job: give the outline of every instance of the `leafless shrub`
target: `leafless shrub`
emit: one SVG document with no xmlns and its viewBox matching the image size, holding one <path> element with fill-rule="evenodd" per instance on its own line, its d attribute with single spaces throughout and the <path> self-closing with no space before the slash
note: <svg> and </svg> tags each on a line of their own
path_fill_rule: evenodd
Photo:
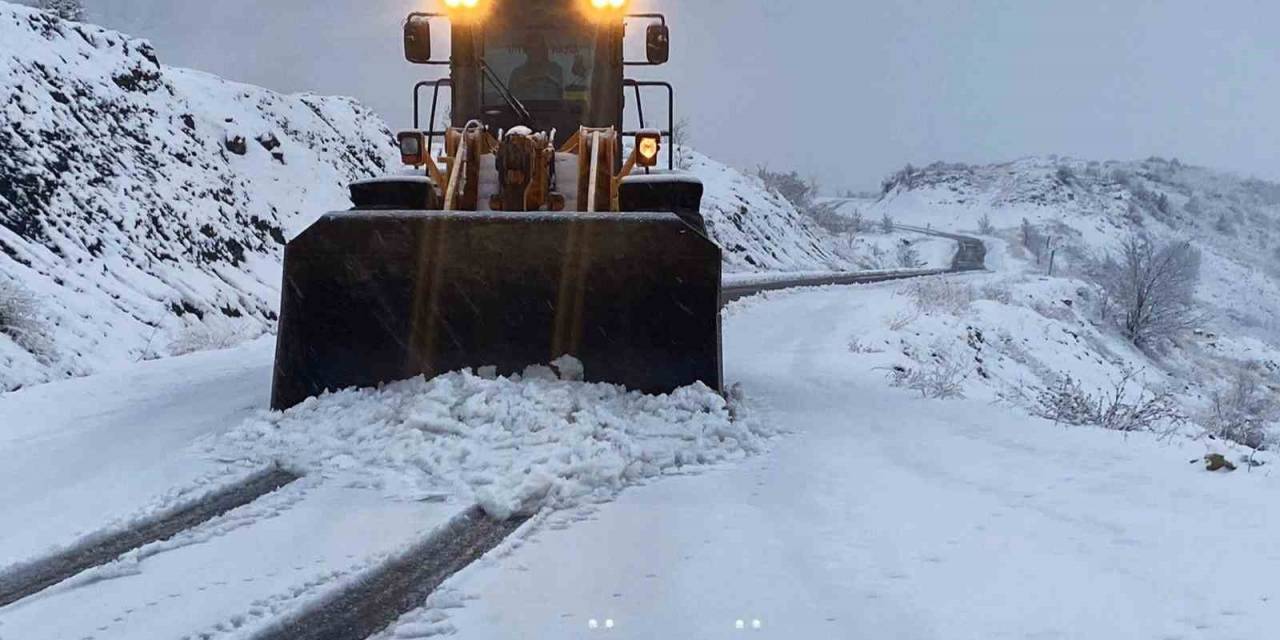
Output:
<svg viewBox="0 0 1280 640">
<path fill-rule="evenodd" d="M 964 383 L 973 372 L 975 367 L 968 356 L 953 349 L 935 346 L 927 360 L 918 363 L 913 367 L 897 366 L 889 370 L 890 383 L 894 386 L 919 391 L 924 398 L 936 399 L 963 398 Z"/>
<path fill-rule="evenodd" d="M 985 212 L 978 222 L 978 230 L 981 235 L 986 235 L 990 236 L 995 234 L 995 228 L 989 214 Z"/>
<path fill-rule="evenodd" d="M 913 308 L 901 310 L 888 320 L 888 327 L 894 331 L 901 331 L 919 319 L 920 311 L 914 307 Z"/>
<path fill-rule="evenodd" d="M 675 169 L 682 170 L 691 169 L 693 158 L 691 151 L 693 141 L 691 133 L 692 126 L 688 117 L 678 119 L 672 126 L 671 137 L 671 143 L 675 146 L 674 151 Z"/>
<path fill-rule="evenodd" d="M 855 336 L 849 340 L 848 348 L 851 353 L 858 354 L 872 354 L 883 353 L 883 349 L 881 349 L 864 344 L 861 339 Z"/>
<path fill-rule="evenodd" d="M 994 301 L 1006 305 L 1011 305 L 1013 302 L 1013 295 L 1009 286 L 1003 283 L 989 283 L 982 286 L 978 293 L 978 299 Z"/>
<path fill-rule="evenodd" d="M 80 21 L 84 19 L 85 10 L 81 0 L 36 0 L 32 4 L 38 8 L 47 12 L 52 13 L 64 19 L 69 20 Z"/>
<path fill-rule="evenodd" d="M 1127 338 L 1139 347 L 1157 347 L 1203 321 L 1205 317 L 1196 310 L 1193 298 L 1196 286 L 1199 282 L 1201 258 L 1199 251 L 1187 242 L 1158 243 L 1141 234 L 1133 234 L 1124 240 L 1117 255 L 1110 255 L 1102 263 L 1091 270 L 1095 280 L 1103 289 L 1110 302 L 1116 306 L 1120 327 Z"/>
<path fill-rule="evenodd" d="M 853 233 L 861 233 L 867 230 L 868 226 L 868 223 L 861 210 L 854 210 L 852 214 L 848 216 L 849 231 Z"/>
<path fill-rule="evenodd" d="M 757 168 L 756 174 L 768 190 L 777 194 L 792 204 L 801 211 L 808 212 L 813 208 L 813 199 L 817 191 L 817 186 L 814 181 L 804 179 L 796 171 L 784 172 L 776 172 L 763 165 Z"/>
<path fill-rule="evenodd" d="M 38 357 L 43 357 L 52 353 L 52 342 L 45 323 L 39 313 L 39 303 L 36 297 L 24 287 L 16 283 L 0 281 L 0 333 L 7 336 L 23 349 Z"/>
<path fill-rule="evenodd" d="M 928 313 L 939 312 L 955 315 L 960 315 L 968 310 L 976 296 L 974 289 L 970 285 L 957 283 L 952 278 L 938 277 L 914 279 L 907 287 L 907 291 L 912 297 L 917 310 Z"/>
<path fill-rule="evenodd" d="M 895 229 L 895 222 L 892 216 L 885 212 L 882 217 L 880 224 L 882 232 L 886 234 L 892 233 Z"/>
<path fill-rule="evenodd" d="M 1280 403 L 1274 392 L 1268 391 L 1258 377 L 1250 372 L 1241 370 L 1226 387 L 1214 391 L 1211 395 L 1212 404 L 1204 417 L 1205 425 L 1211 435 L 1255 449 L 1262 449 L 1268 442 L 1268 427 L 1280 419 Z"/>
<path fill-rule="evenodd" d="M 261 335 L 261 329 L 230 321 L 211 319 L 207 321 L 189 325 L 170 343 L 169 350 L 172 355 L 177 356 L 198 352 L 227 349 L 236 346 Z"/>
<path fill-rule="evenodd" d="M 1109 391 L 1090 392 L 1070 376 L 1064 376 L 1056 386 L 1042 390 L 1038 398 L 1037 415 L 1061 424 L 1080 426 L 1091 425 L 1122 432 L 1153 431 L 1159 428 L 1168 428 L 1184 423 L 1186 419 L 1174 397 L 1167 392 L 1155 392 L 1143 387 L 1134 393 L 1131 389 L 1136 377 L 1133 371 L 1127 369 Z"/>
</svg>

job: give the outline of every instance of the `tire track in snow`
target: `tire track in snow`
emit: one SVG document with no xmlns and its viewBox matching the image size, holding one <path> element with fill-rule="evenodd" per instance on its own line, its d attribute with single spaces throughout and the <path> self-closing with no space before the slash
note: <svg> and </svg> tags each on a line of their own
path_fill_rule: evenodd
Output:
<svg viewBox="0 0 1280 640">
<path fill-rule="evenodd" d="M 403 553 L 389 559 L 345 588 L 314 603 L 302 611 L 253 636 L 253 640 L 363 640 L 384 629 L 408 612 L 419 608 L 444 581 L 493 549 L 529 519 L 522 517 L 501 521 L 491 518 L 477 505 L 454 518 L 420 543 Z"/>
<path fill-rule="evenodd" d="M 87 570 L 112 562 L 127 552 L 168 539 L 235 509 L 246 505 L 299 479 L 299 474 L 277 467 L 264 470 L 216 491 L 193 503 L 187 504 L 146 519 L 125 530 L 94 536 L 52 555 L 13 566 L 0 575 L 0 607 L 14 603 Z"/>
</svg>

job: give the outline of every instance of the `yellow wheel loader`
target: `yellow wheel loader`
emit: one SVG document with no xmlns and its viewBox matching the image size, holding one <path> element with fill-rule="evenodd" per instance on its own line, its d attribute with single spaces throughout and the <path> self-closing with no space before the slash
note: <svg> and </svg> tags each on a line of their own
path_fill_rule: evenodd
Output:
<svg viewBox="0 0 1280 640">
<path fill-rule="evenodd" d="M 668 60 L 669 29 L 660 14 L 628 14 L 626 0 L 444 0 L 446 13 L 413 13 L 404 24 L 405 57 L 412 63 L 449 66 L 449 77 L 418 83 L 414 90 L 414 129 L 397 134 L 404 167 L 394 175 L 351 184 L 352 210 L 327 214 L 287 245 L 271 407 L 280 411 L 327 391 L 488 366 L 505 375 L 570 354 L 584 363 L 586 380 L 611 382 L 658 394 L 699 381 L 719 390 L 722 383 L 719 307 L 721 274 L 721 249 L 708 237 L 699 211 L 703 185 L 671 168 L 672 144 L 662 153 L 667 132 L 647 127 L 641 98 L 652 90 L 665 91 L 667 124 L 673 120 L 671 85 L 624 78 L 627 65 L 660 65 Z M 646 60 L 624 61 L 624 37 L 628 24 L 645 26 Z M 450 53 L 445 61 L 432 56 L 432 25 L 450 25 Z M 437 127 L 442 95 L 449 100 L 449 125 Z M 433 98 L 424 128 L 418 112 L 428 89 Z M 625 131 L 624 113 L 639 126 Z"/>
</svg>

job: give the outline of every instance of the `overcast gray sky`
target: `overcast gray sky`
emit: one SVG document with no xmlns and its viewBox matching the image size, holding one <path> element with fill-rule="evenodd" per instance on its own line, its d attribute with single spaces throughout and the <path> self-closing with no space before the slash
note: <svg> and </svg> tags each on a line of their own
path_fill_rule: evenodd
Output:
<svg viewBox="0 0 1280 640">
<path fill-rule="evenodd" d="M 1271 179 L 1280 179 L 1280 3 L 1269 0 L 887 0 L 876 1 L 634 0 L 635 9 L 665 10 L 673 21 L 672 64 L 636 75 L 669 79 L 677 86 L 677 109 L 692 119 L 696 147 L 743 169 L 764 163 L 814 176 L 829 189 L 874 188 L 883 176 L 909 162 L 919 165 L 935 161 L 997 162 L 1035 154 L 1061 154 L 1093 159 L 1133 159 L 1158 155 Z M 438 71 L 402 62 L 399 25 L 408 9 L 434 7 L 431 0 L 86 0 L 94 19 L 154 40 L 164 61 L 279 89 L 353 95 L 382 112 L 394 128 L 409 126 L 409 88 L 414 80 Z"/>
</svg>

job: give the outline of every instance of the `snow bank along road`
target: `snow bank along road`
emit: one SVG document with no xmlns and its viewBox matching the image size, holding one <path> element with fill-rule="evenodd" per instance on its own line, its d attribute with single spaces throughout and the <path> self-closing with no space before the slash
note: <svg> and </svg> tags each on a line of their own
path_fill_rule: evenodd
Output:
<svg viewBox="0 0 1280 640">
<path fill-rule="evenodd" d="M 26 526 L 0 530 L 0 578 L 20 600 L 0 609 L 0 638 L 122 637 L 269 637 L 255 634 L 307 633 L 311 637 L 361 637 L 411 608 L 442 579 L 488 549 L 521 521 L 498 524 L 445 501 L 387 503 L 375 487 L 336 486 L 322 478 L 305 478 L 271 493 L 255 492 L 226 506 L 208 502 L 235 491 L 236 482 L 262 471 L 241 461 L 220 462 L 191 455 L 192 440 L 225 432 L 265 403 L 271 351 L 269 341 L 261 340 L 229 352 L 202 354 L 143 364 L 126 373 L 38 386 L 0 397 L 0 422 L 17 426 L 0 434 L 0 444 L 13 462 L 0 469 L 0 508 Z M 726 287 L 738 296 L 769 289 L 832 283 L 811 277 Z M 465 544 L 438 557 L 437 563 L 407 571 L 404 559 L 451 542 Z M 841 282 L 872 282 L 935 273 L 934 271 L 839 275 Z M 359 586 L 380 583 L 400 585 L 373 601 Z M 166 513 L 192 526 L 176 531 L 163 524 Z M 87 565 L 94 567 L 36 594 L 30 594 Z M 965 262 L 963 244 L 951 271 L 975 268 Z M 31 572 L 39 566 L 58 570 Z"/>
</svg>

